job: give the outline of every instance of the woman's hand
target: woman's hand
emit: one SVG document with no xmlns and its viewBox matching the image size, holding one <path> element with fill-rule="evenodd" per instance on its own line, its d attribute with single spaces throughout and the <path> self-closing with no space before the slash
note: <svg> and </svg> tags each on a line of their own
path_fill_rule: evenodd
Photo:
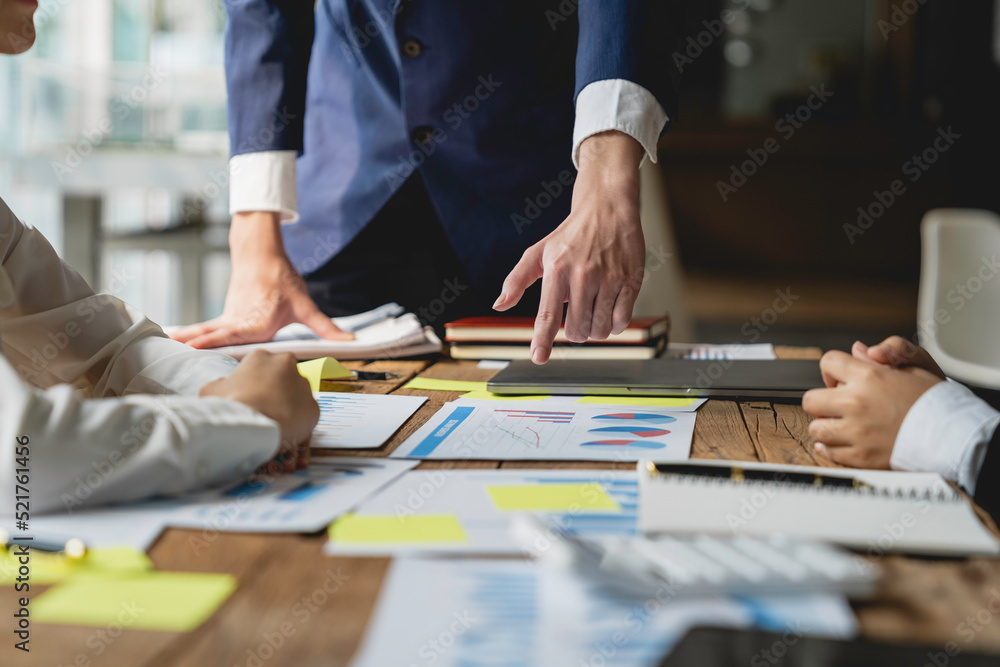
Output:
<svg viewBox="0 0 1000 667">
<path fill-rule="evenodd" d="M 308 381 L 298 373 L 294 356 L 290 354 L 273 354 L 259 350 L 248 355 L 230 375 L 206 384 L 201 389 L 198 395 L 224 398 L 243 403 L 278 423 L 281 435 L 281 445 L 275 460 L 282 471 L 289 472 L 309 466 L 309 439 L 314 428 L 318 422 L 320 410 L 312 395 Z"/>
</svg>

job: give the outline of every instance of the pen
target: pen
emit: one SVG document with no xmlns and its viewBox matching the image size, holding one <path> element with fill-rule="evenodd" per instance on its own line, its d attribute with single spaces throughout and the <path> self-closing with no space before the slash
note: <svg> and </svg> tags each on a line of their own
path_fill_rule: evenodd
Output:
<svg viewBox="0 0 1000 667">
<path fill-rule="evenodd" d="M 720 478 L 725 478 L 735 482 L 754 481 L 762 481 L 817 486 L 860 488 L 872 488 L 869 484 L 855 478 L 820 474 L 809 472 L 799 472 L 779 470 L 765 470 L 735 466 L 722 466 L 679 464 L 658 464 L 651 462 L 647 465 L 649 472 L 654 475 L 665 474 Z"/>
<path fill-rule="evenodd" d="M 33 550 L 65 554 L 68 558 L 75 559 L 83 558 L 87 552 L 86 544 L 79 538 L 65 538 L 54 536 L 33 536 L 22 538 L 15 538 L 6 530 L 0 527 L 0 542 L 7 547 L 16 546 L 25 546 Z"/>
<path fill-rule="evenodd" d="M 355 371 L 358 380 L 387 380 L 400 377 L 401 376 L 387 372 L 365 371 Z"/>
</svg>

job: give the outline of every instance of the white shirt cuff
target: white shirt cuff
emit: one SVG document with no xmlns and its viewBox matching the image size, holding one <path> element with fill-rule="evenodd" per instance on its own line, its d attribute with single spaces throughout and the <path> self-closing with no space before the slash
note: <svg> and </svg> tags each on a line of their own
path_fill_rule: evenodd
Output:
<svg viewBox="0 0 1000 667">
<path fill-rule="evenodd" d="M 903 421 L 896 439 L 890 462 L 892 469 L 937 472 L 947 479 L 956 482 L 971 494 L 975 494 L 975 485 L 989 442 L 1000 421 L 1000 414 L 963 385 L 949 381 L 936 384 L 922 395 L 910 409 Z"/>
<path fill-rule="evenodd" d="M 282 223 L 290 223 L 298 220 L 296 178 L 296 164 L 297 152 L 292 150 L 264 151 L 238 155 L 230 158 L 230 215 L 241 212 L 262 211 L 277 212 Z"/>
<path fill-rule="evenodd" d="M 574 165 L 579 170 L 579 156 L 581 143 L 590 136 L 606 131 L 617 130 L 627 134 L 641 144 L 647 156 L 655 163 L 657 159 L 656 147 L 661 133 L 668 120 L 668 116 L 656 99 L 648 90 L 633 82 L 621 79 L 609 79 L 590 83 L 577 95 L 572 158 Z"/>
</svg>

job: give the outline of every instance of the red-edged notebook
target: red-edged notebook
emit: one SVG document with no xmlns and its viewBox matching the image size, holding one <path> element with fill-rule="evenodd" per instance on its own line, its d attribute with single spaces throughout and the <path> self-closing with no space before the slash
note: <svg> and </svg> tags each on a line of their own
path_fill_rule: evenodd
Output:
<svg viewBox="0 0 1000 667">
<path fill-rule="evenodd" d="M 534 317 L 494 316 L 464 318 L 445 324 L 445 341 L 456 343 L 527 343 L 531 342 L 534 326 Z M 669 316 L 661 317 L 635 317 L 629 326 L 621 333 L 600 341 L 588 341 L 588 344 L 631 344 L 640 345 L 647 344 L 664 336 L 669 332 L 670 326 Z M 554 341 L 558 343 L 568 343 L 562 326 Z"/>
</svg>

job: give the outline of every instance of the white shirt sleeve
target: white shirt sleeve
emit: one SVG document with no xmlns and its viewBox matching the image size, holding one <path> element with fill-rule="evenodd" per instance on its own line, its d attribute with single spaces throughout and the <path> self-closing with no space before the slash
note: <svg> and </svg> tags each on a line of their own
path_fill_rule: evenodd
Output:
<svg viewBox="0 0 1000 667">
<path fill-rule="evenodd" d="M 281 222 L 288 223 L 297 221 L 299 217 L 297 209 L 296 151 L 290 150 L 281 151 L 263 151 L 238 155 L 230 158 L 230 215 L 240 212 L 261 211 L 278 212 Z"/>
<path fill-rule="evenodd" d="M 618 130 L 632 137 L 642 145 L 650 160 L 657 162 L 656 144 L 668 118 L 662 107 L 648 90 L 630 81 L 619 79 L 596 81 L 586 86 L 577 96 L 572 155 L 573 164 L 579 169 L 579 153 L 582 142 L 592 135 L 611 130 Z M 296 151 L 262 151 L 237 155 L 230 159 L 230 213 L 257 211 L 278 212 L 282 222 L 289 223 L 298 221 L 296 179 Z"/>
<path fill-rule="evenodd" d="M 890 461 L 891 468 L 902 470 L 937 472 L 950 481 L 956 482 L 971 494 L 975 493 L 976 481 L 992 435 L 1000 423 L 1000 414 L 963 385 L 949 381 L 938 383 L 922 395 L 907 413 L 897 435 Z"/>
<path fill-rule="evenodd" d="M 609 130 L 618 130 L 630 136 L 640 143 L 649 159 L 655 163 L 657 159 L 657 142 L 669 118 L 652 93 L 636 83 L 621 79 L 610 79 L 593 82 L 584 87 L 577 97 L 572 158 L 574 164 L 579 170 L 579 156 L 581 143 L 590 136 Z"/>
<path fill-rule="evenodd" d="M 278 424 L 241 403 L 217 398 L 198 398 L 203 383 L 229 374 L 237 362 L 219 353 L 198 351 L 166 338 L 157 326 L 115 297 L 95 294 L 76 272 L 62 262 L 41 234 L 20 222 L 0 200 L 0 416 L 0 515 L 14 512 L 15 467 L 28 468 L 31 512 L 40 512 L 189 491 L 247 475 L 277 452 L 280 436 Z M 16 463 L 14 449 L 26 437 L 29 449 L 27 467 Z"/>
</svg>

